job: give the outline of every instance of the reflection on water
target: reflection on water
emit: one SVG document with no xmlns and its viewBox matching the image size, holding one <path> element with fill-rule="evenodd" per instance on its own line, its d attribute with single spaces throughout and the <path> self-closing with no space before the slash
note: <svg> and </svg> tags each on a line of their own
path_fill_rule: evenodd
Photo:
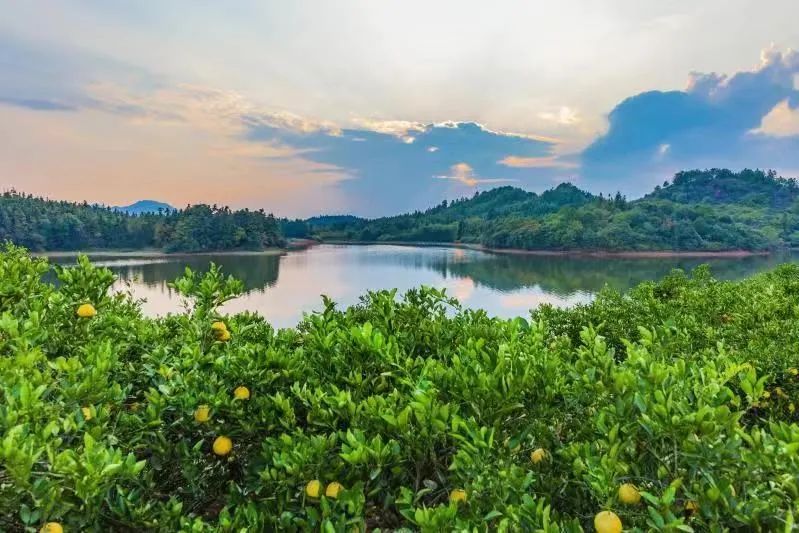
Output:
<svg viewBox="0 0 799 533">
<path fill-rule="evenodd" d="M 274 254 L 125 257 L 102 256 L 95 258 L 96 262 L 113 270 L 120 278 L 116 286 L 117 290 L 130 290 L 135 296 L 145 299 L 144 311 L 151 314 L 162 314 L 180 310 L 180 300 L 166 285 L 182 274 L 186 266 L 203 272 L 211 261 L 221 265 L 223 270 L 244 282 L 247 294 L 227 304 L 224 311 L 233 312 L 247 310 L 259 312 L 278 327 L 294 326 L 304 313 L 319 309 L 321 305 L 320 294 L 326 294 L 344 306 L 355 303 L 368 290 L 398 287 L 400 292 L 423 284 L 444 288 L 466 306 L 486 309 L 489 314 L 500 316 L 519 316 L 542 303 L 565 305 L 588 301 L 606 284 L 622 291 L 643 281 L 660 278 L 674 268 L 689 270 L 708 262 L 716 278 L 736 279 L 769 269 L 783 262 L 798 260 L 799 256 L 779 255 L 738 258 L 673 258 L 639 259 L 491 254 L 473 250 L 438 247 L 408 247 L 384 245 L 364 246 L 339 246 L 325 245 L 281 255 Z M 53 262 L 68 263 L 75 259 L 60 257 Z"/>
</svg>

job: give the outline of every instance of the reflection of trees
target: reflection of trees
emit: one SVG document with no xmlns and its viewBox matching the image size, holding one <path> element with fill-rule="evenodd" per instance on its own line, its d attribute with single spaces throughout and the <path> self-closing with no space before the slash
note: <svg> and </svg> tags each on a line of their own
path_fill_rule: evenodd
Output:
<svg viewBox="0 0 799 533">
<path fill-rule="evenodd" d="M 198 272 L 207 272 L 211 261 L 222 267 L 224 274 L 231 275 L 244 283 L 246 292 L 258 291 L 262 292 L 276 283 L 278 276 L 280 256 L 276 254 L 174 256 L 151 258 L 152 263 L 145 259 L 115 260 L 111 258 L 99 257 L 93 259 L 99 264 L 104 264 L 123 280 L 136 280 L 149 286 L 163 286 L 181 276 L 187 267 Z M 60 258 L 53 262 L 66 263 L 74 263 L 74 258 Z"/>
<path fill-rule="evenodd" d="M 296 266 L 296 260 L 321 263 L 334 262 L 343 268 L 366 269 L 379 265 L 399 266 L 409 270 L 430 269 L 445 277 L 470 278 L 477 284 L 496 290 L 510 291 L 537 286 L 547 292 L 563 297 L 579 292 L 596 292 L 606 285 L 619 290 L 625 290 L 643 281 L 659 279 L 676 267 L 689 271 L 702 264 L 709 264 L 713 274 L 719 279 L 737 279 L 774 267 L 782 262 L 799 260 L 799 255 L 779 254 L 738 258 L 613 258 L 488 254 L 473 250 L 431 247 L 347 246 L 333 252 L 315 256 L 313 251 L 304 252 L 285 268 Z M 212 255 L 139 258 L 95 258 L 101 264 L 105 264 L 123 280 L 137 280 L 147 285 L 165 288 L 165 284 L 181 276 L 186 266 L 204 273 L 212 261 L 222 266 L 224 272 L 244 281 L 246 292 L 263 292 L 277 282 L 280 264 L 280 255 Z M 53 262 L 74 263 L 74 258 L 58 258 Z"/>
<path fill-rule="evenodd" d="M 458 259 L 446 253 L 433 258 L 427 265 L 445 276 L 470 277 L 474 282 L 496 290 L 509 291 L 536 286 L 560 296 L 566 296 L 578 291 L 596 292 L 606 285 L 619 290 L 626 290 L 643 281 L 659 279 L 676 267 L 688 271 L 702 264 L 709 264 L 713 275 L 720 279 L 737 279 L 774 267 L 782 262 L 799 259 L 799 256 L 776 255 L 739 258 L 607 258 L 564 256 L 500 255 L 484 256 L 468 260 Z"/>
</svg>

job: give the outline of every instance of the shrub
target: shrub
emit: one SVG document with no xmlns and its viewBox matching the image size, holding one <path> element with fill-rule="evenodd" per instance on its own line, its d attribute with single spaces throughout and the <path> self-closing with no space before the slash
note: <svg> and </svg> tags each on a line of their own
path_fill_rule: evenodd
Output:
<svg viewBox="0 0 799 533">
<path fill-rule="evenodd" d="M 418 530 L 589 531 L 600 511 L 613 511 L 628 530 L 791 530 L 799 496 L 799 427 L 796 423 L 799 268 L 789 266 L 740 282 L 716 282 L 705 269 L 643 284 L 624 296 L 607 290 L 590 304 L 566 310 L 543 308 L 527 319 L 502 320 L 461 308 L 442 291 L 422 287 L 397 298 L 396 291 L 371 292 L 352 308 L 340 309 L 327 299 L 322 312 L 307 315 L 297 328 L 276 331 L 258 315 L 219 316 L 218 307 L 242 289 L 214 267 L 202 278 L 189 271 L 173 285 L 190 304 L 185 313 L 149 319 L 129 296 L 109 294 L 113 275 L 81 258 L 75 267 L 55 270 L 59 282 L 48 282 L 51 266 L 10 245 L 0 255 L 0 526 L 9 531 L 35 530 L 53 521 L 70 531 L 391 530 L 404 527 Z M 619 486 L 633 484 L 642 497 L 630 505 L 619 501 Z M 98 311 L 94 316 L 78 317 L 75 309 L 88 302 Z"/>
</svg>

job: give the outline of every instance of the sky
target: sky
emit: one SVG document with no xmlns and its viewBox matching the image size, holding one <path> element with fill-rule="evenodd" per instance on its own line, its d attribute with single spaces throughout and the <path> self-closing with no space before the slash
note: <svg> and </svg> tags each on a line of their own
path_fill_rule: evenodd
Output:
<svg viewBox="0 0 799 533">
<path fill-rule="evenodd" d="M 194 202 L 266 209 L 282 216 L 347 213 L 376 217 L 421 208 L 504 184 L 540 192 L 567 180 L 588 191 L 641 196 L 682 168 L 773 168 L 785 177 L 799 177 L 799 3 L 795 0 L 604 0 L 523 1 L 317 0 L 50 0 L 0 0 L 0 186 L 53 198 L 121 205 L 148 198 L 181 207 Z"/>
</svg>

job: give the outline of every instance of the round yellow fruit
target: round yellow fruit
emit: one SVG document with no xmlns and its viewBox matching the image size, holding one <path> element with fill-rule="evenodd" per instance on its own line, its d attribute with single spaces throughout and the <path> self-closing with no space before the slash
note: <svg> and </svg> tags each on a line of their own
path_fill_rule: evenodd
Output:
<svg viewBox="0 0 799 533">
<path fill-rule="evenodd" d="M 235 399 L 240 400 L 246 400 L 250 398 L 250 392 L 248 388 L 244 386 L 238 386 L 234 391 L 234 395 Z"/>
<path fill-rule="evenodd" d="M 216 333 L 227 330 L 227 327 L 225 323 L 220 321 L 215 321 L 211 326 L 212 331 Z"/>
<path fill-rule="evenodd" d="M 455 489 L 450 492 L 449 501 L 454 503 L 467 502 L 467 494 L 465 490 L 461 489 Z"/>
<path fill-rule="evenodd" d="M 539 448 L 531 452 L 530 458 L 533 464 L 538 464 L 546 458 L 546 452 L 543 448 Z"/>
<path fill-rule="evenodd" d="M 48 522 L 40 529 L 40 533 L 63 533 L 63 529 L 62 525 L 58 522 Z"/>
<path fill-rule="evenodd" d="M 344 490 L 342 485 L 337 482 L 332 482 L 327 485 L 325 492 L 325 496 L 329 498 L 336 499 L 342 490 Z"/>
<path fill-rule="evenodd" d="M 795 368 L 791 368 L 787 371 L 792 375 L 795 376 L 799 375 L 799 369 Z"/>
<path fill-rule="evenodd" d="M 597 514 L 594 519 L 594 526 L 597 533 L 621 533 L 622 529 L 622 523 L 619 517 L 613 511 L 602 511 Z"/>
<path fill-rule="evenodd" d="M 76 313 L 78 317 L 83 318 L 92 318 L 98 313 L 93 305 L 89 303 L 81 304 L 77 309 Z"/>
<path fill-rule="evenodd" d="M 210 407 L 207 405 L 201 405 L 196 408 L 194 414 L 194 418 L 196 422 L 200 423 L 204 423 L 210 420 Z"/>
<path fill-rule="evenodd" d="M 699 506 L 697 502 L 694 500 L 688 500 L 685 504 L 685 511 L 691 515 L 694 515 L 699 510 Z"/>
<path fill-rule="evenodd" d="M 216 336 L 217 340 L 224 342 L 224 341 L 228 341 L 231 337 L 231 336 L 230 332 L 226 329 L 224 330 L 218 331 L 216 332 Z"/>
<path fill-rule="evenodd" d="M 635 505 L 639 503 L 641 499 L 640 493 L 634 485 L 629 483 L 625 483 L 620 486 L 618 490 L 618 494 L 619 500 L 623 503 L 627 505 Z"/>
<path fill-rule="evenodd" d="M 85 420 L 88 421 L 92 419 L 92 413 L 90 408 L 88 407 L 83 407 L 82 406 L 81 411 Z"/>
<path fill-rule="evenodd" d="M 321 482 L 315 479 L 310 481 L 306 484 L 305 491 L 307 496 L 311 498 L 316 499 L 321 496 Z"/>
<path fill-rule="evenodd" d="M 213 451 L 216 455 L 221 456 L 225 456 L 229 454 L 232 450 L 233 444 L 230 438 L 225 436 L 220 436 L 215 439 L 213 446 Z"/>
</svg>

